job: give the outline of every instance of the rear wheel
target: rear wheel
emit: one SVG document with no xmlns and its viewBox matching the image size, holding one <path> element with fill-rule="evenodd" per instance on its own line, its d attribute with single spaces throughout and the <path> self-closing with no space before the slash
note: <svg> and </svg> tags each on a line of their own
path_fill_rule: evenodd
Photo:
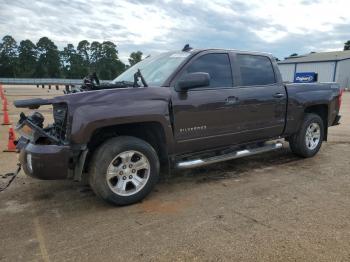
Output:
<svg viewBox="0 0 350 262">
<path fill-rule="evenodd" d="M 318 115 L 309 113 L 305 115 L 304 120 L 300 129 L 297 133 L 290 137 L 289 142 L 290 147 L 292 152 L 302 157 L 312 157 L 318 152 L 321 147 L 323 141 L 324 135 L 324 124 L 322 118 Z"/>
<path fill-rule="evenodd" d="M 98 148 L 93 157 L 89 177 L 91 187 L 97 195 L 106 201 L 118 205 L 128 205 L 142 200 L 152 189 L 158 180 L 159 174 L 159 159 L 154 149 L 146 142 L 137 138 L 124 136 L 110 139 Z"/>
</svg>

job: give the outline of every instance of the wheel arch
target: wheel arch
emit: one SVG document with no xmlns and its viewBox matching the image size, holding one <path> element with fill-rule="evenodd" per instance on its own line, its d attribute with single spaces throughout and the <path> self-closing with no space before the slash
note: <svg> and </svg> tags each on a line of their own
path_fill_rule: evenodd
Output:
<svg viewBox="0 0 350 262">
<path fill-rule="evenodd" d="M 323 121 L 324 125 L 324 141 L 327 141 L 328 131 L 328 105 L 324 104 L 318 104 L 314 105 L 311 105 L 307 107 L 304 109 L 304 113 L 311 113 L 319 115 Z"/>
<path fill-rule="evenodd" d="M 136 137 L 145 141 L 151 145 L 156 151 L 162 165 L 168 165 L 168 148 L 166 134 L 164 129 L 161 123 L 151 121 L 149 122 L 131 123 L 114 125 L 101 127 L 96 129 L 92 134 L 88 143 L 87 144 L 88 152 L 84 166 L 83 171 L 87 172 L 89 168 L 89 164 L 92 157 L 97 148 L 101 145 L 107 140 L 114 137 L 119 136 L 131 136 Z"/>
</svg>

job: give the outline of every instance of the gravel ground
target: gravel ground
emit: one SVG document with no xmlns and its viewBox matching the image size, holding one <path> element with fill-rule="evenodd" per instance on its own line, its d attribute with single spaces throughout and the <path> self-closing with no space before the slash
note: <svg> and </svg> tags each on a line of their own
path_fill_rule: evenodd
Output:
<svg viewBox="0 0 350 262">
<path fill-rule="evenodd" d="M 175 173 L 162 179 L 154 191 L 141 203 L 126 207 L 113 207 L 97 199 L 91 191 L 72 181 L 41 181 L 30 178 L 21 173 L 8 190 L 0 193 L 0 261 L 158 261 L 350 261 L 350 114 L 350 93 L 345 93 L 343 100 L 341 125 L 330 129 L 329 141 L 323 145 L 319 154 L 312 159 L 301 159 L 293 155 L 286 144 L 282 150 L 187 171 Z M 4 86 L 9 103 L 18 98 L 54 96 L 61 92 L 33 87 Z M 16 154 L 0 152 L 0 175 L 14 170 L 16 163 Z M 8 127 L 0 126 L 0 146 L 3 150 L 7 146 Z M 10 119 L 16 121 L 20 111 L 10 106 Z M 4 185 L 9 178 L 0 178 L 0 186 Z M 49 107 L 42 109 L 45 115 L 50 116 Z"/>
</svg>

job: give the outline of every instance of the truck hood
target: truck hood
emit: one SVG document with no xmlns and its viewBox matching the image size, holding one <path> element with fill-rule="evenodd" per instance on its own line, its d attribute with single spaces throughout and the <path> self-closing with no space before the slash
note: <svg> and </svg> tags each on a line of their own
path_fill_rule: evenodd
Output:
<svg viewBox="0 0 350 262">
<path fill-rule="evenodd" d="M 171 98 L 171 88 L 167 87 L 148 87 L 144 88 L 129 88 L 100 90 L 76 93 L 69 94 L 48 99 L 39 99 L 19 100 L 14 102 L 15 107 L 36 109 L 44 105 L 54 105 L 63 104 L 67 105 L 67 126 L 70 143 L 77 144 L 86 144 L 92 135 L 98 128 L 102 128 L 106 126 L 113 126 L 123 124 L 141 122 L 156 122 L 161 124 L 165 129 L 169 128 L 169 121 L 168 117 L 169 111 L 169 102 Z"/>
<path fill-rule="evenodd" d="M 66 103 L 70 107 L 77 107 L 88 104 L 92 105 L 97 104 L 105 104 L 112 103 L 114 104 L 119 102 L 123 104 L 137 100 L 168 100 L 170 93 L 169 87 L 140 87 L 138 88 L 126 88 L 114 89 L 100 90 L 85 92 L 73 93 L 55 97 L 47 99 L 39 98 L 30 99 L 22 100 L 18 100 L 14 101 L 14 106 L 18 108 L 23 108 L 36 109 L 44 105 L 48 105 L 62 103 Z"/>
</svg>

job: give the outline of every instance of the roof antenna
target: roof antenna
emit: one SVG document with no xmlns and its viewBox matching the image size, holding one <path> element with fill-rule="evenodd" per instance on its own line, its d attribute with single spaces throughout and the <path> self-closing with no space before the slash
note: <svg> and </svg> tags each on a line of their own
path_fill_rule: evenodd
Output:
<svg viewBox="0 0 350 262">
<path fill-rule="evenodd" d="M 192 50 L 193 48 L 189 46 L 191 45 L 187 44 L 186 44 L 182 50 L 182 51 L 186 52 Z"/>
</svg>

